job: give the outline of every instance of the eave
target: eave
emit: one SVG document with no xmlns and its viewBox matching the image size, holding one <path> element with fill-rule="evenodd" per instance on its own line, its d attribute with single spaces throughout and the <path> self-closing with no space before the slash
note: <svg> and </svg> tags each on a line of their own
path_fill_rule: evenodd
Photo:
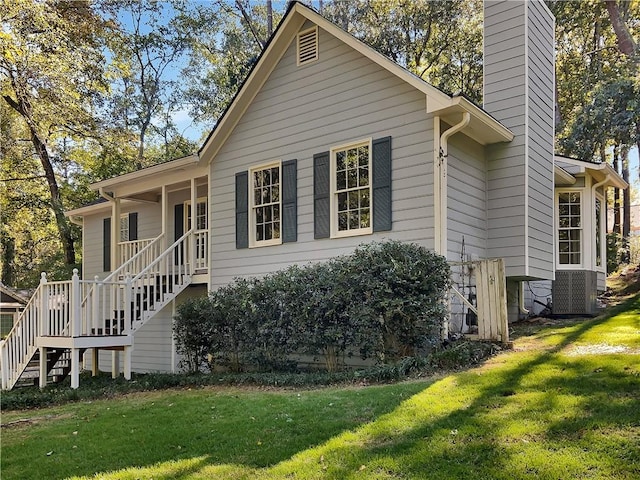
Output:
<svg viewBox="0 0 640 480">
<path fill-rule="evenodd" d="M 465 98 L 460 96 L 450 98 L 447 105 L 439 108 L 431 108 L 427 103 L 427 113 L 432 113 L 450 125 L 453 125 L 460 121 L 463 113 L 468 113 L 472 116 L 469 123 L 461 132 L 483 145 L 492 144 L 502 142 L 509 142 L 513 140 L 514 134 L 507 128 L 482 109 Z"/>
<path fill-rule="evenodd" d="M 597 183 L 607 180 L 603 187 L 611 187 L 621 189 L 625 189 L 629 187 L 629 184 L 606 162 L 598 163 L 589 162 L 558 155 L 554 156 L 555 163 L 564 163 L 573 166 L 575 171 L 571 175 L 582 174 L 588 174 L 592 176 Z"/>
</svg>

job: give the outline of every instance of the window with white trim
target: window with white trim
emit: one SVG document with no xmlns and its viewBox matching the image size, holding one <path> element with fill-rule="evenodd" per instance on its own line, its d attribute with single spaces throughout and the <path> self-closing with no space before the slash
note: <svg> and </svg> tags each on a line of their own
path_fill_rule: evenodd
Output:
<svg viewBox="0 0 640 480">
<path fill-rule="evenodd" d="M 371 139 L 355 144 L 331 149 L 331 182 L 332 236 L 337 237 L 359 235 L 372 233 L 372 197 L 371 174 Z"/>
<path fill-rule="evenodd" d="M 120 235 L 119 233 L 120 242 L 128 242 L 130 238 L 130 233 L 129 228 L 130 224 L 129 219 L 129 214 L 127 213 L 125 214 L 121 214 L 120 219 Z"/>
<path fill-rule="evenodd" d="M 581 192 L 563 192 L 558 194 L 558 220 L 559 224 L 558 233 L 558 260 L 560 265 L 580 265 L 582 262 L 581 258 L 582 238 L 582 221 Z"/>
<path fill-rule="evenodd" d="M 203 197 L 204 198 L 198 198 L 196 202 L 196 222 L 195 227 L 196 231 L 207 230 L 207 199 Z M 185 231 L 191 230 L 192 220 L 192 216 L 191 201 L 189 200 L 184 203 L 185 207 L 185 216 L 184 223 Z"/>
<path fill-rule="evenodd" d="M 602 260 L 604 255 L 603 250 L 602 234 L 604 230 L 603 227 L 602 202 L 601 198 L 597 197 L 595 199 L 595 263 L 597 267 L 601 267 L 603 265 Z"/>
<path fill-rule="evenodd" d="M 281 243 L 281 164 L 278 162 L 251 169 L 249 173 L 250 227 L 250 246 L 272 245 Z"/>
</svg>

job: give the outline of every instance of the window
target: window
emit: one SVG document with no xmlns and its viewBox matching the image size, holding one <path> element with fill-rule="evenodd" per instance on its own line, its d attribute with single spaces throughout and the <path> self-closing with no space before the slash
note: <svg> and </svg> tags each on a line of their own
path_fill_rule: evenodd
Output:
<svg viewBox="0 0 640 480">
<path fill-rule="evenodd" d="M 269 245 L 281 243 L 281 197 L 280 162 L 251 169 L 249 177 L 249 197 L 251 206 L 250 225 L 251 230 L 250 245 L 255 246 Z"/>
<path fill-rule="evenodd" d="M 197 200 L 196 207 L 196 230 L 207 230 L 207 202 L 206 198 L 202 198 Z M 187 231 L 191 229 L 192 216 L 191 205 L 191 201 L 185 201 L 185 228 Z"/>
<path fill-rule="evenodd" d="M 388 136 L 372 140 L 370 139 L 313 154 L 314 239 L 335 238 L 392 230 L 392 138 Z"/>
<path fill-rule="evenodd" d="M 336 237 L 366 234 L 372 232 L 371 174 L 371 141 L 366 141 L 357 144 L 338 148 L 332 150 L 331 182 L 332 198 L 332 236 Z"/>
<path fill-rule="evenodd" d="M 120 215 L 120 242 L 127 242 L 130 240 L 129 217 L 129 213 Z"/>
<path fill-rule="evenodd" d="M 581 207 L 581 196 L 580 192 L 565 192 L 558 195 L 558 219 L 559 223 L 558 240 L 559 265 L 581 265 L 581 240 L 582 230 Z"/>
</svg>

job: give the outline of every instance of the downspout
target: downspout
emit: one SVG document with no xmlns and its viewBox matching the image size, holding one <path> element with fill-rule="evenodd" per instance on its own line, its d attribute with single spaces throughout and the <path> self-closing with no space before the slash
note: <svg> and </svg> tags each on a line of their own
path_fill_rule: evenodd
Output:
<svg viewBox="0 0 640 480">
<path fill-rule="evenodd" d="M 447 171 L 448 141 L 449 137 L 465 128 L 470 122 L 470 112 L 464 112 L 462 120 L 442 133 L 439 137 L 433 135 L 438 143 L 435 150 L 437 153 L 435 168 L 437 179 L 437 184 L 434 193 L 435 215 L 436 235 L 435 247 L 436 253 L 447 257 Z M 434 119 L 439 122 L 439 116 Z"/>
<path fill-rule="evenodd" d="M 525 308 L 524 303 L 524 281 L 520 281 L 519 284 L 519 309 L 520 313 L 524 315 L 528 315 L 530 312 L 529 310 Z"/>
<path fill-rule="evenodd" d="M 84 226 L 82 218 L 78 218 L 71 216 L 69 216 L 69 221 L 73 224 L 77 226 L 82 227 Z"/>
<path fill-rule="evenodd" d="M 448 138 L 461 130 L 469 124 L 470 120 L 470 112 L 464 112 L 462 120 L 441 134 L 440 116 L 434 116 L 434 128 L 433 132 L 434 150 L 434 249 L 436 253 L 447 257 L 447 170 Z M 449 332 L 449 313 L 445 318 L 442 331 L 442 335 L 443 339 L 447 339 Z M 450 313 L 450 300 L 447 307 Z"/>
</svg>

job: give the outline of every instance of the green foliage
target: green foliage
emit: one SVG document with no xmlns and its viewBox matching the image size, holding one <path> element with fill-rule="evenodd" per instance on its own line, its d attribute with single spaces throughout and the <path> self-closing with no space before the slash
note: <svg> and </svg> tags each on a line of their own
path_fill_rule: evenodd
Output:
<svg viewBox="0 0 640 480">
<path fill-rule="evenodd" d="M 449 268 L 445 259 L 418 245 L 389 241 L 360 246 L 350 255 L 302 267 L 293 266 L 260 279 L 238 279 L 212 293 L 208 299 L 194 299 L 180 306 L 176 320 L 176 339 L 179 351 L 185 355 L 185 366 L 189 372 L 205 367 L 205 359 L 235 371 L 248 369 L 271 370 L 286 370 L 294 367 L 289 355 L 296 353 L 324 357 L 328 372 L 338 370 L 348 355 L 358 354 L 364 361 L 370 359 L 383 363 L 429 351 L 438 342 L 445 312 L 444 297 L 449 285 Z"/>
<path fill-rule="evenodd" d="M 187 372 L 198 372 L 207 361 L 207 356 L 212 349 L 212 344 L 218 336 L 212 321 L 212 305 L 206 297 L 190 299 L 178 306 L 174 326 L 174 336 L 176 340 L 176 352 L 183 356 L 182 365 Z"/>
</svg>

